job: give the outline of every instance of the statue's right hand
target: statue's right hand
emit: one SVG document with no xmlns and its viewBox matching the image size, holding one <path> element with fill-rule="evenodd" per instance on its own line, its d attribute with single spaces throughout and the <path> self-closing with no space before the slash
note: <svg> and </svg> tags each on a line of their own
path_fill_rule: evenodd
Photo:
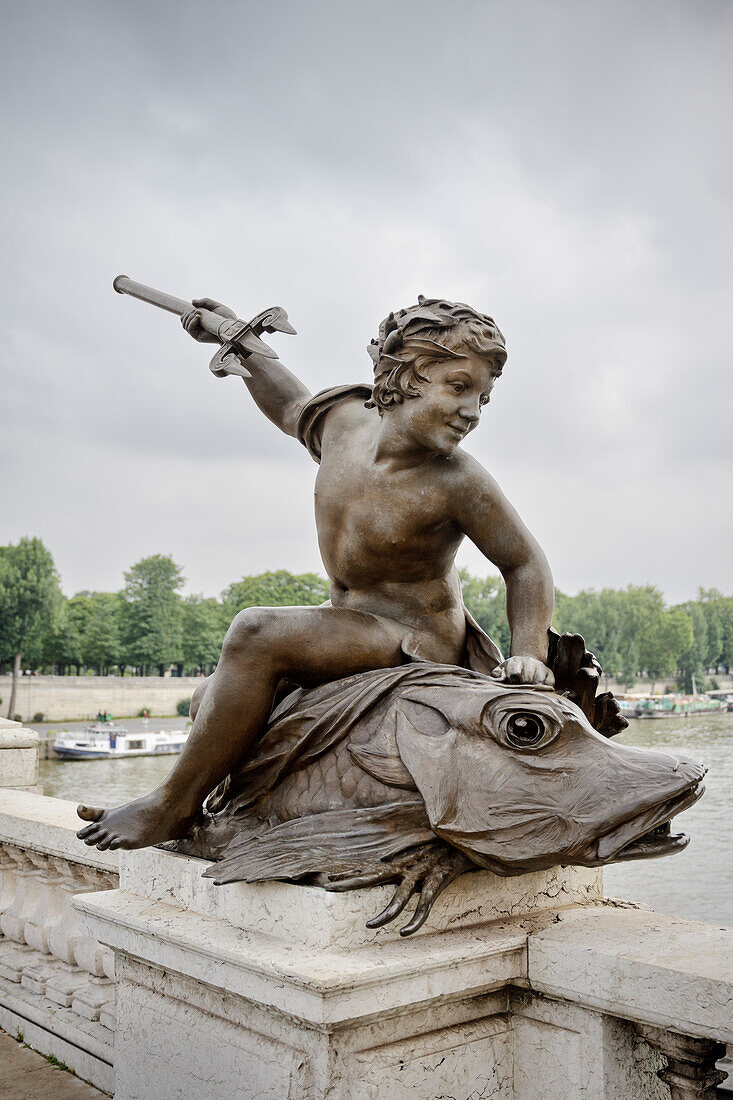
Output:
<svg viewBox="0 0 733 1100">
<path fill-rule="evenodd" d="M 185 330 L 197 341 L 214 343 L 218 342 L 215 336 L 201 326 L 201 310 L 207 310 L 229 319 L 236 320 L 236 315 L 232 310 L 220 303 L 210 298 L 193 299 L 192 304 L 194 308 L 182 316 L 181 321 Z"/>
</svg>

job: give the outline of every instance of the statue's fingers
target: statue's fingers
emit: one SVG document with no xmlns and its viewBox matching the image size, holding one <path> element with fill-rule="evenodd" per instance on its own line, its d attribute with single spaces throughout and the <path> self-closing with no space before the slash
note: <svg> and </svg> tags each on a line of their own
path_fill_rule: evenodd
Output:
<svg viewBox="0 0 733 1100">
<path fill-rule="evenodd" d="M 555 687 L 555 677 L 551 669 L 547 666 L 543 666 L 542 678 L 538 682 L 542 683 L 550 687 Z"/>
<path fill-rule="evenodd" d="M 192 304 L 197 307 L 206 309 L 217 314 L 230 319 L 236 319 L 236 314 L 230 308 L 215 300 L 207 297 L 207 298 L 192 299 Z"/>
</svg>

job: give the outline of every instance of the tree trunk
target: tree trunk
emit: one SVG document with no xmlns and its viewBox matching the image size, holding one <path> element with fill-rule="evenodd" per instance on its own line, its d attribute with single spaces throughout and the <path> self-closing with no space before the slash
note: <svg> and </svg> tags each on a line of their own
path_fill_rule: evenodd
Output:
<svg viewBox="0 0 733 1100">
<path fill-rule="evenodd" d="M 12 673 L 12 684 L 9 704 L 8 709 L 8 718 L 13 719 L 15 708 L 17 692 L 17 682 L 21 664 L 21 652 L 17 652 L 14 657 Z"/>
</svg>

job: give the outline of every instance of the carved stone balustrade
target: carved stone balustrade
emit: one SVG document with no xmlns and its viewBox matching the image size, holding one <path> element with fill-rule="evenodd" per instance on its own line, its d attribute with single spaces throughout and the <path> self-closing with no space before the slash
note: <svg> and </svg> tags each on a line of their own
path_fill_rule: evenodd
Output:
<svg viewBox="0 0 733 1100">
<path fill-rule="evenodd" d="M 233 884 L 222 889 L 201 878 L 202 862 L 157 849 L 115 854 L 86 848 L 76 840 L 74 804 L 15 791 L 0 791 L 0 1024 L 120 1100 L 286 1100 L 432 1100 L 441 1095 L 470 1100 L 712 1100 L 720 1074 L 714 1064 L 733 1039 L 733 930 L 656 914 L 647 908 L 604 900 L 598 872 L 566 867 L 505 880 L 484 872 L 462 876 L 448 887 L 418 935 L 403 941 L 393 927 L 370 931 L 364 924 L 392 895 L 389 886 L 340 894 L 281 883 Z"/>
<path fill-rule="evenodd" d="M 85 848 L 75 837 L 77 822 L 72 803 L 18 791 L 0 791 L 0 1026 L 12 1034 L 22 1033 L 25 1041 L 45 1054 L 53 1054 L 85 1079 L 111 1093 L 114 1088 L 113 1051 L 115 1020 L 115 954 L 84 932 L 70 900 L 76 895 L 115 889 L 118 883 L 117 856 Z"/>
<path fill-rule="evenodd" d="M 668 1030 L 647 1025 L 637 1025 L 638 1032 L 652 1047 L 666 1057 L 667 1063 L 658 1073 L 659 1078 L 669 1086 L 671 1100 L 716 1100 L 716 1088 L 726 1077 L 726 1073 L 716 1068 L 716 1062 L 725 1055 L 725 1046 L 712 1040 L 680 1035 Z"/>
</svg>

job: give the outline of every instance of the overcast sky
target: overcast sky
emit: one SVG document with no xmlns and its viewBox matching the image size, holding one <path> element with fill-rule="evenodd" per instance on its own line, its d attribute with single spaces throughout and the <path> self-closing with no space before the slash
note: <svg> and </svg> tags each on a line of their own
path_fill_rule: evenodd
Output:
<svg viewBox="0 0 733 1100">
<path fill-rule="evenodd" d="M 423 294 L 467 301 L 494 316 L 507 337 L 509 361 L 487 412 L 466 446 L 491 470 L 546 550 L 561 589 L 654 582 L 674 601 L 692 597 L 698 584 L 733 591 L 731 488 L 733 481 L 733 240 L 731 136 L 733 5 L 721 2 L 411 2 L 112 2 L 6 3 L 2 5 L 3 196 L 1 508 L 0 543 L 38 534 L 53 552 L 66 591 L 120 588 L 124 570 L 145 554 L 168 552 L 184 567 L 188 590 L 213 595 L 241 575 L 270 569 L 321 570 L 311 509 L 315 466 L 301 447 L 264 421 L 238 379 L 215 380 L 207 366 L 213 348 L 190 341 L 175 317 L 112 292 L 112 278 L 122 272 L 184 298 L 211 294 L 247 317 L 276 302 L 286 307 L 299 335 L 272 337 L 283 359 L 312 389 L 371 378 L 366 346 L 383 315 Z M 458 560 L 478 574 L 493 570 L 469 543 Z"/>
</svg>

